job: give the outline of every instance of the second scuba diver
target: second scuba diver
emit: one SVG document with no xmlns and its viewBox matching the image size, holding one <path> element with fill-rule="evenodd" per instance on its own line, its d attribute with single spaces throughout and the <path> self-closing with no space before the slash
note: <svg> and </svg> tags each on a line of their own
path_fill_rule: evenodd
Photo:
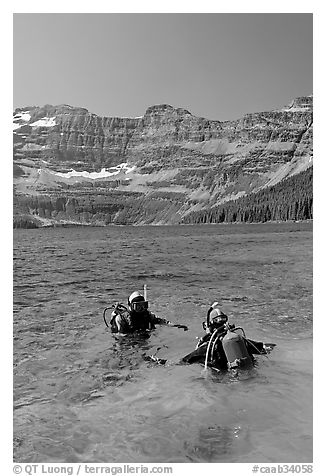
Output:
<svg viewBox="0 0 326 476">
<path fill-rule="evenodd" d="M 196 362 L 205 364 L 205 367 L 209 366 L 221 370 L 225 370 L 237 368 L 247 368 L 253 366 L 253 354 L 268 354 L 275 346 L 275 344 L 267 344 L 246 338 L 243 329 L 234 325 L 228 323 L 228 317 L 218 308 L 219 302 L 214 302 L 208 310 L 206 320 L 203 324 L 206 333 L 198 342 L 195 350 L 183 357 L 181 362 L 190 364 Z M 242 335 L 235 331 L 242 330 Z"/>
<path fill-rule="evenodd" d="M 163 318 L 161 318 L 152 313 L 148 308 L 148 302 L 140 292 L 136 291 L 128 297 L 128 307 L 127 307 L 120 303 L 116 304 L 112 313 L 110 321 L 111 331 L 114 333 L 127 334 L 142 331 L 147 331 L 155 329 L 155 324 L 166 325 L 183 329 L 188 330 L 187 326 L 179 324 L 175 324 Z M 107 326 L 109 327 L 105 318 L 105 312 L 108 308 L 104 309 L 104 319 Z"/>
</svg>

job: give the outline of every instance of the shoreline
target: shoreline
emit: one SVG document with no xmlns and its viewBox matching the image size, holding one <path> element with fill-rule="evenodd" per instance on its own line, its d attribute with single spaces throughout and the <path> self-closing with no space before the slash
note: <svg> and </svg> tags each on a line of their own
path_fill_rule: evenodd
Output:
<svg viewBox="0 0 326 476">
<path fill-rule="evenodd" d="M 168 226 L 172 227 L 179 226 L 183 227 L 204 226 L 221 226 L 244 225 L 270 225 L 309 224 L 313 224 L 313 219 L 306 220 L 302 220 L 296 221 L 291 220 L 285 221 L 276 221 L 254 222 L 234 222 L 212 223 L 197 223 L 189 224 L 180 223 L 174 224 L 168 223 L 146 224 L 99 224 L 83 223 L 75 222 L 53 223 L 45 224 L 38 226 L 34 222 L 35 226 L 13 226 L 13 230 L 25 229 L 23 230 L 32 229 L 64 228 L 85 227 L 101 228 L 114 227 L 168 227 Z"/>
</svg>

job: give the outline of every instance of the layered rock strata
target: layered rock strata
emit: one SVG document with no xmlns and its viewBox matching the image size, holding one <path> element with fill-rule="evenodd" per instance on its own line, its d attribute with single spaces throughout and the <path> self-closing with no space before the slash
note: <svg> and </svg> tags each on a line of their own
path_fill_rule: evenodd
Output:
<svg viewBox="0 0 326 476">
<path fill-rule="evenodd" d="M 21 206 L 25 213 L 48 220 L 74 220 L 78 222 L 102 224 L 128 221 L 130 207 L 136 195 L 138 205 L 143 211 L 143 216 L 138 216 L 137 223 L 175 223 L 190 212 L 209 206 L 214 206 L 276 184 L 285 178 L 303 171 L 312 165 L 313 147 L 313 109 L 312 96 L 296 98 L 289 105 L 277 110 L 247 114 L 238 120 L 230 121 L 214 121 L 194 116 L 188 110 L 167 105 L 150 106 L 142 117 L 134 118 L 100 117 L 82 108 L 75 108 L 68 105 L 20 108 L 14 111 L 14 171 L 15 209 L 18 214 Z M 44 197 L 52 203 L 60 200 L 74 204 L 74 214 L 66 210 L 46 209 L 25 205 L 33 196 Z M 100 207 L 102 211 L 95 211 L 94 206 Z"/>
</svg>

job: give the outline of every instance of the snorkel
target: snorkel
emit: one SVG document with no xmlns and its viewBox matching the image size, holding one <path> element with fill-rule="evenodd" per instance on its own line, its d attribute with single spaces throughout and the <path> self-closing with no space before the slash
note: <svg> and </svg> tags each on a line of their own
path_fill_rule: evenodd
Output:
<svg viewBox="0 0 326 476">
<path fill-rule="evenodd" d="M 147 301 L 147 286 L 145 283 L 143 287 L 144 291 L 144 300 Z"/>
</svg>

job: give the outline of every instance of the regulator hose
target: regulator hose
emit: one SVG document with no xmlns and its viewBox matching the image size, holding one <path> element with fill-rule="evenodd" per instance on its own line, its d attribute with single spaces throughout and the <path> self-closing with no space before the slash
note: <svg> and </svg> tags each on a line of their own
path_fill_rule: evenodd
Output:
<svg viewBox="0 0 326 476">
<path fill-rule="evenodd" d="M 106 320 L 106 312 L 108 309 L 112 309 L 112 306 L 108 307 L 106 307 L 103 312 L 103 317 L 106 327 L 110 327 L 109 326 Z"/>
<path fill-rule="evenodd" d="M 218 335 L 214 341 L 211 347 L 211 361 L 213 361 L 214 354 L 214 350 L 216 345 L 216 342 L 220 339 L 221 335 Z"/>
<path fill-rule="evenodd" d="M 205 363 L 205 367 L 204 365 L 205 370 L 207 369 L 208 359 L 210 348 L 212 342 L 218 330 L 216 329 L 213 333 L 209 341 L 206 352 Z"/>
</svg>

